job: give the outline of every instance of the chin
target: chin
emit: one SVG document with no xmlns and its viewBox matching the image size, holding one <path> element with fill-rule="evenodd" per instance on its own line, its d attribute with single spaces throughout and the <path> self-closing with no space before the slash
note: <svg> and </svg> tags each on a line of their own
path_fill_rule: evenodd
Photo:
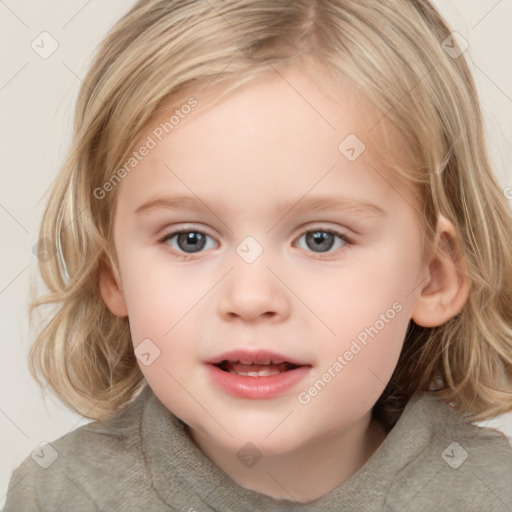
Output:
<svg viewBox="0 0 512 512">
<path fill-rule="evenodd" d="M 231 452 L 238 454 L 244 447 L 253 445 L 264 456 L 281 455 L 293 452 L 300 448 L 312 440 L 305 432 L 301 432 L 299 428 L 291 423 L 285 428 L 281 425 L 276 428 L 280 421 L 274 421 L 271 423 L 262 423 L 255 425 L 248 422 L 239 423 L 231 422 L 227 423 L 227 429 L 232 437 L 223 430 L 211 425 L 205 426 L 198 426 L 197 430 L 208 437 L 218 445 Z M 195 426 L 189 424 L 193 429 Z"/>
</svg>

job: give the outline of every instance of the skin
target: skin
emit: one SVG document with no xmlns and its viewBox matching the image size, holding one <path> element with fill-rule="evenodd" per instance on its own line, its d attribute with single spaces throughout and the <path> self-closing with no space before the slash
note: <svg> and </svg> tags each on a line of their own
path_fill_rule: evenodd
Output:
<svg viewBox="0 0 512 512">
<path fill-rule="evenodd" d="M 370 128 L 380 116 L 369 109 L 362 115 L 348 92 L 338 86 L 336 99 L 319 88 L 309 72 L 291 68 L 281 73 L 247 84 L 212 106 L 198 97 L 199 107 L 185 119 L 119 184 L 114 224 L 114 242 L 121 282 L 119 287 L 109 270 L 102 273 L 100 293 L 113 314 L 129 318 L 134 348 L 148 337 L 161 353 L 148 367 L 139 363 L 144 376 L 162 403 L 189 426 L 190 435 L 203 452 L 241 486 L 281 499 L 309 502 L 329 492 L 356 472 L 387 437 L 383 428 L 371 418 L 371 409 L 383 391 L 397 363 L 409 320 L 428 326 L 441 325 L 463 308 L 469 285 L 457 267 L 454 227 L 444 218 L 439 218 L 437 252 L 424 255 L 422 225 L 418 218 L 418 206 L 408 188 L 375 158 L 371 147 L 382 142 Z M 296 387 L 271 400 L 250 400 L 229 396 L 211 382 L 203 361 L 239 347 L 261 347 L 292 356 L 312 365 L 308 375 Z M 402 310 L 307 404 L 300 403 L 297 397 L 319 379 L 365 328 L 372 325 L 397 302 Z M 346 207 L 317 211 L 301 208 L 302 200 L 318 194 L 369 202 L 383 210 L 379 214 Z M 157 197 L 180 195 L 199 197 L 203 208 L 156 208 L 137 215 L 136 208 Z M 184 260 L 188 246 L 175 239 L 159 242 L 166 234 L 185 229 L 209 234 L 205 248 Z M 334 236 L 329 252 L 321 252 L 305 238 L 307 232 L 329 228 L 347 236 L 351 243 Z M 338 145 L 352 132 L 367 144 L 367 150 L 352 163 L 338 149 Z M 235 251 L 247 236 L 252 236 L 263 249 L 262 255 L 249 265 Z M 236 454 L 247 442 L 253 443 L 263 456 L 254 467 L 245 467 Z M 290 200 L 289 208 L 277 210 L 282 200 Z M 168 115 L 152 124 L 141 140 Z"/>
</svg>

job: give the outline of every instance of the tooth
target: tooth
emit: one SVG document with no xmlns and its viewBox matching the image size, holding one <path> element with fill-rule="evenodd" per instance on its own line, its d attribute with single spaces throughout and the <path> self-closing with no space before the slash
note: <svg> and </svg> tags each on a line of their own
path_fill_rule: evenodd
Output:
<svg viewBox="0 0 512 512">
<path fill-rule="evenodd" d="M 281 373 L 277 370 L 268 369 L 268 370 L 265 369 L 259 372 L 260 377 L 261 376 L 267 376 Z"/>
<path fill-rule="evenodd" d="M 282 373 L 277 370 L 271 369 L 262 369 L 264 370 L 256 371 L 249 371 L 245 372 L 241 371 L 237 372 L 233 370 L 229 370 L 229 373 L 238 374 L 236 375 L 254 377 L 268 376 L 277 374 Z"/>
<path fill-rule="evenodd" d="M 254 360 L 252 359 L 241 359 L 237 361 L 234 362 L 237 362 L 241 364 L 263 364 L 267 365 L 272 363 L 271 359 Z"/>
</svg>

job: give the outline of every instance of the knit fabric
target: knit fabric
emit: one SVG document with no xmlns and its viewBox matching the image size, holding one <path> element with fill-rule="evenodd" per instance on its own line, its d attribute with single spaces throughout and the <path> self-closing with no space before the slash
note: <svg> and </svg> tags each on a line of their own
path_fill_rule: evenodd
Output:
<svg viewBox="0 0 512 512">
<path fill-rule="evenodd" d="M 496 430 L 476 426 L 459 418 L 451 407 L 433 396 L 422 393 L 413 396 L 396 424 L 384 441 L 360 469 L 347 480 L 327 494 L 307 504 L 275 499 L 240 486 L 205 456 L 189 436 L 186 425 L 166 408 L 147 385 L 137 398 L 108 421 L 89 423 L 52 442 L 38 454 L 27 457 L 14 472 L 9 484 L 5 512 L 65 511 L 82 512 L 138 511 L 151 512 L 175 511 L 186 512 L 322 511 L 366 512 L 417 511 L 512 512 L 512 450 L 505 436 Z"/>
</svg>

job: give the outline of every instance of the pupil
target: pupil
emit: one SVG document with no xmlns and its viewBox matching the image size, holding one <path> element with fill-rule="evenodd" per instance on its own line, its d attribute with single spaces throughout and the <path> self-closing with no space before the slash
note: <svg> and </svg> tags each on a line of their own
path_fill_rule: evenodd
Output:
<svg viewBox="0 0 512 512">
<path fill-rule="evenodd" d="M 327 232 L 323 232 L 319 231 L 320 232 L 312 232 L 307 235 L 307 240 L 308 246 L 311 241 L 314 247 L 320 249 L 319 253 L 327 251 L 332 248 L 333 244 L 333 234 Z"/>
<path fill-rule="evenodd" d="M 188 232 L 190 233 L 185 233 L 179 234 L 178 239 L 178 244 L 180 248 L 186 251 L 188 243 L 188 248 L 192 248 L 193 250 L 188 252 L 195 252 L 200 250 L 204 248 L 205 244 L 205 237 L 200 233 L 192 232 Z"/>
</svg>

